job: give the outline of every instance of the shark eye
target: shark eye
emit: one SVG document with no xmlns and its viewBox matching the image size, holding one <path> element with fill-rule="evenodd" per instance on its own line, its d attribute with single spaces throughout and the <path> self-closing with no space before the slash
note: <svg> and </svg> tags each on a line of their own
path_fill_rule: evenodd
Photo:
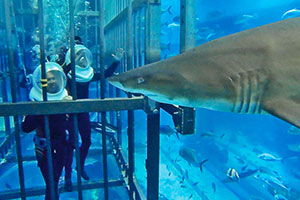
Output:
<svg viewBox="0 0 300 200">
<path fill-rule="evenodd" d="M 144 82 L 145 81 L 144 78 L 140 77 L 137 79 L 137 83 L 140 84 Z"/>
</svg>

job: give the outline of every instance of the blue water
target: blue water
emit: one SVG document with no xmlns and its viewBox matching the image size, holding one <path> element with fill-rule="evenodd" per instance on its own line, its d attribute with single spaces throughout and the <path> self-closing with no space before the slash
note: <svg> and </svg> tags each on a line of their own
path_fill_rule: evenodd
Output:
<svg viewBox="0 0 300 200">
<path fill-rule="evenodd" d="M 168 199 L 185 200 L 197 199 L 210 200 L 233 200 L 237 199 L 258 200 L 281 199 L 300 200 L 300 132 L 289 124 L 273 116 L 249 115 L 217 112 L 203 109 L 196 109 L 196 129 L 193 135 L 179 135 L 179 140 L 176 135 L 160 135 L 160 199 L 164 200 Z M 196 0 L 195 33 L 196 45 L 200 45 L 214 39 L 245 30 L 291 17 L 300 16 L 300 1 L 292 0 L 246 0 L 212 1 Z M 161 0 L 162 13 L 161 22 L 161 59 L 166 59 L 179 54 L 180 27 L 179 22 L 180 8 L 179 1 Z M 47 49 L 46 54 L 56 53 L 56 46 L 67 44 L 68 30 L 68 16 L 61 14 L 68 12 L 67 4 L 62 1 L 51 1 L 46 10 L 46 31 Z M 135 111 L 135 173 L 143 191 L 146 193 L 146 171 L 145 167 L 146 151 L 146 116 L 143 111 Z M 25 66 L 28 73 L 36 67 L 38 61 L 34 55 L 34 47 L 37 43 L 37 30 L 33 23 L 24 21 L 30 31 L 26 31 L 25 40 L 25 46 L 21 45 L 26 55 Z M 3 159 L 0 165 L 0 191 L 19 188 L 17 163 L 7 163 Z M 35 161 L 24 162 L 25 182 L 26 187 L 44 186 L 43 180 Z M 98 180 L 103 178 L 102 169 L 102 156 L 89 155 L 86 168 L 92 180 Z M 205 159 L 209 159 L 203 166 L 203 172 L 196 166 L 190 164 L 178 153 L 182 147 L 188 148 L 199 162 Z M 22 152 L 24 156 L 34 156 L 34 151 L 32 140 L 32 134 L 22 136 Z M 83 35 L 87 27 L 92 27 L 97 22 L 93 21 L 86 22 L 83 18 L 75 18 L 77 34 Z M 121 174 L 112 155 L 108 155 L 109 178 L 120 178 Z M 231 181 L 226 175 L 228 168 L 233 168 L 240 174 L 253 171 L 254 173 L 237 181 Z M 124 186 L 110 189 L 110 199 L 128 199 Z M 127 126 L 126 113 L 122 111 L 122 134 L 123 146 L 126 153 L 127 141 L 126 130 Z M 84 191 L 84 199 L 101 199 L 104 190 L 99 190 Z M 76 12 L 91 10 L 96 2 L 80 0 Z M 93 133 L 91 151 L 98 151 L 101 147 L 101 134 Z M 161 110 L 161 124 L 174 127 L 171 117 L 165 112 Z M 268 153 L 278 158 L 282 158 L 282 161 L 267 161 L 257 157 L 263 153 Z M 61 194 L 61 199 L 77 199 L 77 194 L 74 192 Z M 4 137 L 4 118 L 0 117 L 0 143 Z M 94 51 L 96 47 L 89 38 L 83 38 L 85 45 Z M 92 98 L 96 98 L 97 84 L 92 84 L 90 89 Z M 24 7 L 37 9 L 37 1 L 31 0 Z M 94 113 L 90 116 L 93 121 L 98 120 L 98 115 Z M 26 91 L 23 91 L 24 96 L 19 99 L 26 100 Z M 14 148 L 7 160 L 15 154 Z M 72 179 L 74 183 L 76 179 L 74 170 Z M 32 197 L 31 199 L 41 199 L 41 197 Z M 9 83 L 7 79 L 7 90 L 9 90 Z M 297 9 L 292 12 L 285 13 L 293 9 Z M 90 35 L 95 34 L 91 30 Z M 64 181 L 62 177 L 61 187 Z"/>
</svg>

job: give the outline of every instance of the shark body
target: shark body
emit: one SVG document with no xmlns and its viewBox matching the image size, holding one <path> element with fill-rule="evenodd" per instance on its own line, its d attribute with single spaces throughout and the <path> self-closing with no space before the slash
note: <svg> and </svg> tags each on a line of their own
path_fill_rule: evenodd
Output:
<svg viewBox="0 0 300 200">
<path fill-rule="evenodd" d="M 110 83 L 123 90 L 135 93 L 141 93 L 159 102 L 181 105 L 191 107 L 200 107 L 220 111 L 226 111 L 238 113 L 259 114 L 272 114 L 300 128 L 300 18 L 292 18 L 241 32 L 211 41 L 172 58 L 146 65 L 110 78 Z"/>
</svg>

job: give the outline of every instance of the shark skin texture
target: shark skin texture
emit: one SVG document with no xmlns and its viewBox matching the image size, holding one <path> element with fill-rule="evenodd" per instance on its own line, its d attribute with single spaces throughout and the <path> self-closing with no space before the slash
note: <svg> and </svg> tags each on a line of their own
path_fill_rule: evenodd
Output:
<svg viewBox="0 0 300 200">
<path fill-rule="evenodd" d="M 237 33 L 208 42 L 177 56 L 168 59 L 143 66 L 109 78 L 109 82 L 113 85 L 123 90 L 134 93 L 141 93 L 150 98 L 159 102 L 179 105 L 191 107 L 199 107 L 213 110 L 229 112 L 253 114 L 271 114 L 300 128 L 300 18 L 293 18 L 262 26 Z"/>
</svg>

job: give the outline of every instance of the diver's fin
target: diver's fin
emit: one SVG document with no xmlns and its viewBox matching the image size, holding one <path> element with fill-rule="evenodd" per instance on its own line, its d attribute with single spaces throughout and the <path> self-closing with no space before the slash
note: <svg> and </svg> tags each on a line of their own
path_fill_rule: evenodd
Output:
<svg viewBox="0 0 300 200">
<path fill-rule="evenodd" d="M 263 109 L 269 113 L 283 120 L 284 120 L 297 127 L 300 128 L 300 102 L 298 103 L 296 103 L 293 99 L 289 99 L 288 97 L 284 98 L 280 98 L 268 100 L 263 102 Z"/>
<path fill-rule="evenodd" d="M 204 163 L 208 161 L 208 159 L 206 159 L 200 162 L 200 171 L 203 172 L 203 167 L 202 167 Z"/>
</svg>

